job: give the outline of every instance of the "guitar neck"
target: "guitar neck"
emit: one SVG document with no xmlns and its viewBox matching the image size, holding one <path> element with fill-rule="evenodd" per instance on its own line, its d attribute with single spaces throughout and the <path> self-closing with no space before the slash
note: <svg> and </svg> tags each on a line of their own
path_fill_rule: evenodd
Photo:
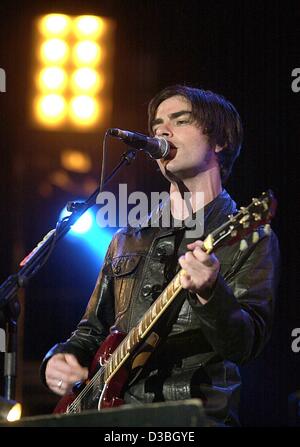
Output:
<svg viewBox="0 0 300 447">
<path fill-rule="evenodd" d="M 124 363 L 133 351 L 148 334 L 154 325 L 159 319 L 168 307 L 174 300 L 182 288 L 180 280 L 180 276 L 184 270 L 180 270 L 164 290 L 149 308 L 137 325 L 130 331 L 126 337 L 112 354 L 105 366 L 104 378 L 105 382 L 109 381 L 111 378 Z"/>
<path fill-rule="evenodd" d="M 182 268 L 174 277 L 168 285 L 146 312 L 137 325 L 127 335 L 110 357 L 105 366 L 104 379 L 107 383 L 122 365 L 123 365 L 130 355 L 139 344 L 147 336 L 154 325 L 164 313 L 165 311 L 174 300 L 181 290 L 182 288 L 180 278 L 184 271 Z M 204 241 L 204 245 L 203 249 L 206 253 L 210 253 L 213 250 L 214 242 L 215 241 L 211 233 Z"/>
</svg>

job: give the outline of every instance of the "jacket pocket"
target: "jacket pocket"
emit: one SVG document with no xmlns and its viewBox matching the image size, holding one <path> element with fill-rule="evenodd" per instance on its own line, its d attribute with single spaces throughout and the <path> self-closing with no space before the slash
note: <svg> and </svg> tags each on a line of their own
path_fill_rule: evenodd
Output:
<svg viewBox="0 0 300 447">
<path fill-rule="evenodd" d="M 111 265 L 112 273 L 114 277 L 118 278 L 127 275 L 129 275 L 133 274 L 137 267 L 141 259 L 141 255 L 128 255 L 124 256 L 120 256 L 113 259 L 112 258 Z"/>
<path fill-rule="evenodd" d="M 128 309 L 129 305 L 132 300 L 132 295 L 134 287 L 137 281 L 138 273 L 140 264 L 143 256 L 134 254 L 132 255 L 120 256 L 112 259 L 111 264 L 111 272 L 114 279 L 115 312 L 117 319 L 121 317 Z"/>
</svg>

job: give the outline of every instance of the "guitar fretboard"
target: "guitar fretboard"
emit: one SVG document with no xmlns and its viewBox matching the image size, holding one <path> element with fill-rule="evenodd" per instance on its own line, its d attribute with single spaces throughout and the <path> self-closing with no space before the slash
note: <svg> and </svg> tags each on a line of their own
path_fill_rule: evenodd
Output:
<svg viewBox="0 0 300 447">
<path fill-rule="evenodd" d="M 166 309 L 173 301 L 182 288 L 180 281 L 180 275 L 182 274 L 182 270 L 180 270 L 169 284 L 150 307 L 139 322 L 128 334 L 112 354 L 105 365 L 104 380 L 105 382 L 109 381 L 119 368 L 121 367 L 128 357 L 137 346 L 146 336 L 150 330 Z"/>
</svg>

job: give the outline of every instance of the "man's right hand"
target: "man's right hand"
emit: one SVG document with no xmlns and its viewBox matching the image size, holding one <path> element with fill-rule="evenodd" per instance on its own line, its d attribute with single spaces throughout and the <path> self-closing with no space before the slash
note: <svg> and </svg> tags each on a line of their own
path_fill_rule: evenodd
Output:
<svg viewBox="0 0 300 447">
<path fill-rule="evenodd" d="M 59 353 L 50 358 L 47 364 L 45 374 L 46 382 L 49 388 L 55 393 L 62 396 L 72 390 L 72 388 L 76 382 L 83 381 L 87 379 L 88 375 L 88 368 L 81 366 L 76 358 L 73 354 L 65 353 Z"/>
</svg>

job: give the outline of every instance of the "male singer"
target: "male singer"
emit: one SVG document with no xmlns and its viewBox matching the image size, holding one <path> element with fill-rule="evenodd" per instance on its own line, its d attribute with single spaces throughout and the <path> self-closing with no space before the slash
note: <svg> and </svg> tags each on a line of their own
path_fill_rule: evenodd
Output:
<svg viewBox="0 0 300 447">
<path fill-rule="evenodd" d="M 87 379 L 89 366 L 95 353 L 112 328 L 128 333 L 139 321 L 162 290 L 166 287 L 180 267 L 184 270 L 181 279 L 182 291 L 157 328 L 160 339 L 139 376 L 124 388 L 123 397 L 126 403 L 144 403 L 181 400 L 193 397 L 202 399 L 208 420 L 220 426 L 237 425 L 240 384 L 239 365 L 243 365 L 259 355 L 269 338 L 272 323 L 279 256 L 277 238 L 273 232 L 267 235 L 259 228 L 259 239 L 253 243 L 251 235 L 247 236 L 248 247 L 240 252 L 238 241 L 229 247 L 225 245 L 208 255 L 203 246 L 204 238 L 228 219 L 236 211 L 236 205 L 224 187 L 240 150 L 242 141 L 242 125 L 235 107 L 221 95 L 212 92 L 179 85 L 166 88 L 157 94 L 149 103 L 149 131 L 152 136 L 164 137 L 169 143 L 170 151 L 167 157 L 157 160 L 160 170 L 170 183 L 170 198 L 171 224 L 167 229 L 162 225 L 123 229 L 116 234 L 110 245 L 100 274 L 84 315 L 77 328 L 66 342 L 57 344 L 47 353 L 41 368 L 44 383 L 55 393 L 62 396 L 70 391 L 75 383 Z M 204 234 L 197 238 L 190 238 L 190 223 L 197 214 L 200 206 L 204 216 Z M 197 192 L 202 194 L 203 202 L 199 203 Z M 186 200 L 185 192 L 189 192 L 191 200 Z"/>
</svg>

